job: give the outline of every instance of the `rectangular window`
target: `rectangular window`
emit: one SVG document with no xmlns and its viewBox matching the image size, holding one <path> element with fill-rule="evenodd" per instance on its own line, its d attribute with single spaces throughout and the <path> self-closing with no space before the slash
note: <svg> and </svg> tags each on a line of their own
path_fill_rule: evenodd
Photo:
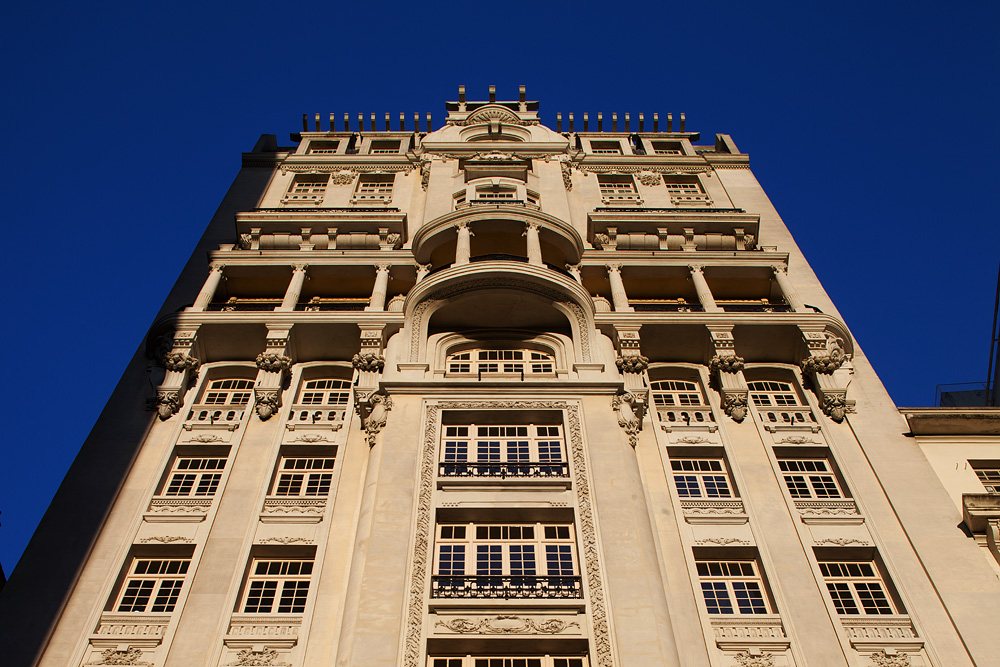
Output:
<svg viewBox="0 0 1000 667">
<path fill-rule="evenodd" d="M 731 560 L 727 561 L 699 560 L 697 564 L 697 570 L 708 613 L 713 615 L 744 614 L 764 614 L 771 613 L 764 592 L 763 582 L 757 571 L 757 562 L 752 560 Z"/>
<path fill-rule="evenodd" d="M 827 459 L 779 459 L 778 464 L 790 494 L 795 499 L 831 499 L 843 497 L 835 474 L 831 469 Z"/>
<path fill-rule="evenodd" d="M 682 155 L 683 151 L 680 143 L 665 141 L 652 141 L 653 154 L 658 155 Z"/>
<path fill-rule="evenodd" d="M 602 197 L 605 202 L 621 200 L 638 200 L 639 196 L 634 182 L 631 176 L 602 175 L 598 175 L 598 181 Z"/>
<path fill-rule="evenodd" d="M 339 141 L 312 141 L 309 145 L 308 154 L 314 155 L 321 154 L 336 154 L 338 151 Z"/>
<path fill-rule="evenodd" d="M 210 405 L 246 405 L 249 401 L 254 380 L 223 379 L 211 381 L 202 403 Z"/>
<path fill-rule="evenodd" d="M 568 524 L 439 524 L 437 531 L 436 559 L 433 596 L 440 597 L 485 598 L 577 598 L 582 596 L 581 583 L 577 571 L 573 525 Z"/>
<path fill-rule="evenodd" d="M 879 615 L 896 613 L 888 596 L 883 582 L 874 563 L 864 562 L 821 561 L 819 566 L 838 614 L 845 615 Z"/>
<path fill-rule="evenodd" d="M 974 463 L 970 462 L 979 480 L 983 485 L 987 493 L 1000 493 L 1000 465 L 984 463 Z"/>
<path fill-rule="evenodd" d="M 179 496 L 210 497 L 215 495 L 227 460 L 226 458 L 217 458 L 177 456 L 174 460 L 165 485 L 162 492 L 163 496 Z"/>
<path fill-rule="evenodd" d="M 329 178 L 326 176 L 319 177 L 313 176 L 306 178 L 297 178 L 293 181 L 289 190 L 284 199 L 285 202 L 300 202 L 319 203 L 324 198 Z"/>
<path fill-rule="evenodd" d="M 142 559 L 136 558 L 132 563 L 115 608 L 117 612 L 131 612 L 168 613 L 174 610 L 190 561 L 186 559 Z"/>
<path fill-rule="evenodd" d="M 255 559 L 251 564 L 243 602 L 241 609 L 243 613 L 304 613 L 313 565 L 312 560 L 267 560 Z"/>
<path fill-rule="evenodd" d="M 371 143 L 370 154 L 394 154 L 399 153 L 400 147 L 400 142 L 397 140 L 373 140 Z"/>
<path fill-rule="evenodd" d="M 620 141 L 591 141 L 590 144 L 592 154 L 621 155 L 622 154 L 622 150 Z"/>
<path fill-rule="evenodd" d="M 569 476 L 561 425 L 473 425 L 446 425 L 443 429 L 440 474 L 444 476 L 519 477 L 538 477 Z"/>
<path fill-rule="evenodd" d="M 354 202 L 363 201 L 386 202 L 390 201 L 394 182 L 394 176 L 390 174 L 386 175 L 361 175 L 359 179 L 354 197 Z"/>
<path fill-rule="evenodd" d="M 671 459 L 671 466 L 679 497 L 683 499 L 701 498 L 708 499 L 729 498 L 733 497 L 726 467 L 722 459 L 717 458 L 705 459 Z"/>
<path fill-rule="evenodd" d="M 672 203 L 676 206 L 700 206 L 713 204 L 710 197 L 705 193 L 700 184 L 695 177 L 664 177 L 664 182 Z"/>
<path fill-rule="evenodd" d="M 335 458 L 291 457 L 285 456 L 280 459 L 278 470 L 272 490 L 272 495 L 286 497 L 328 497 L 331 488 Z"/>
</svg>

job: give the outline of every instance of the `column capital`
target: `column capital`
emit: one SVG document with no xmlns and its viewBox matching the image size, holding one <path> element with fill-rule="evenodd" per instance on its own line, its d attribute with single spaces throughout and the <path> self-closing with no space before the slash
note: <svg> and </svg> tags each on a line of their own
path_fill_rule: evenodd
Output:
<svg viewBox="0 0 1000 667">
<path fill-rule="evenodd" d="M 469 226 L 470 224 L 468 220 L 461 220 L 455 223 L 456 229 L 461 230 L 469 230 L 471 233 L 471 230 Z"/>
<path fill-rule="evenodd" d="M 617 263 L 610 263 L 605 265 L 608 271 L 615 273 L 620 273 L 623 264 Z"/>
<path fill-rule="evenodd" d="M 775 274 L 787 274 L 787 267 L 783 265 L 777 264 L 770 266 Z"/>
<path fill-rule="evenodd" d="M 375 266 L 377 272 L 388 272 L 392 265 L 390 264 L 377 264 L 373 265 Z"/>
<path fill-rule="evenodd" d="M 703 273 L 704 269 L 704 265 L 694 264 L 690 264 L 687 269 L 693 273 Z"/>
<path fill-rule="evenodd" d="M 302 272 L 306 271 L 310 265 L 302 263 L 303 264 L 295 264 L 291 265 L 294 272 Z"/>
<path fill-rule="evenodd" d="M 540 223 L 536 221 L 532 220 L 525 222 L 525 234 L 527 234 L 529 230 L 533 230 L 537 231 L 540 227 Z"/>
<path fill-rule="evenodd" d="M 225 269 L 225 264 L 220 262 L 212 262 L 209 266 L 211 272 L 221 272 Z"/>
</svg>

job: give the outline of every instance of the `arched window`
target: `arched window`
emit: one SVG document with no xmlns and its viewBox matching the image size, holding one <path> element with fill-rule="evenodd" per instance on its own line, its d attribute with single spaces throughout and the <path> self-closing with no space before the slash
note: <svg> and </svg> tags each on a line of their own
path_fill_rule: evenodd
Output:
<svg viewBox="0 0 1000 667">
<path fill-rule="evenodd" d="M 799 405 L 795 392 L 790 383 L 773 381 L 755 381 L 747 383 L 750 391 L 750 397 L 756 407 L 779 407 Z"/>
<path fill-rule="evenodd" d="M 662 421 L 686 423 L 697 423 L 714 421 L 714 417 L 698 385 L 694 382 L 677 380 L 664 380 L 651 383 L 653 402 L 656 407 Z"/>
<path fill-rule="evenodd" d="M 350 397 L 351 382 L 347 380 L 325 378 L 308 380 L 303 383 L 296 402 L 292 407 L 290 418 L 294 421 L 315 423 L 339 422 L 344 420 Z"/>
<path fill-rule="evenodd" d="M 552 375 L 555 371 L 554 357 L 550 354 L 530 349 L 475 349 L 451 354 L 447 357 L 446 368 L 449 375 L 473 374 L 480 377 L 484 375 L 516 376 L 520 377 L 532 375 Z"/>
<path fill-rule="evenodd" d="M 209 381 L 208 385 L 204 390 L 200 403 L 195 405 L 188 417 L 189 420 L 215 422 L 237 422 L 243 419 L 245 407 L 250 401 L 255 380 L 242 378 L 222 378 Z"/>
</svg>

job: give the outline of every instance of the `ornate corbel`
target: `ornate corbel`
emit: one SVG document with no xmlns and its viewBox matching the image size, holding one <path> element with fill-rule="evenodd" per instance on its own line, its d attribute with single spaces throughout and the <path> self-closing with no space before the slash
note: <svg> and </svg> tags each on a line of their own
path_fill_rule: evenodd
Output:
<svg viewBox="0 0 1000 667">
<path fill-rule="evenodd" d="M 281 394 L 280 390 L 269 388 L 255 388 L 255 410 L 262 421 L 267 421 L 270 417 L 274 415 L 281 406 Z"/>
<path fill-rule="evenodd" d="M 629 356 L 619 356 L 616 360 L 616 365 L 620 373 L 625 373 L 640 374 L 648 369 L 649 361 L 648 357 L 641 355 L 631 355 Z"/>
<path fill-rule="evenodd" d="M 289 332 L 287 328 L 268 330 L 265 351 L 257 355 L 255 362 L 260 372 L 255 389 L 255 409 L 261 421 L 266 421 L 278 411 L 282 404 L 282 391 L 287 383 L 293 363 L 292 359 L 284 354 L 289 342 Z"/>
<path fill-rule="evenodd" d="M 366 440 L 370 448 L 376 443 L 376 435 L 380 432 L 387 422 L 387 413 L 392 409 L 392 401 L 390 396 L 382 390 L 368 391 L 356 387 L 355 392 L 355 410 L 361 420 L 362 426 L 366 433 Z"/>
<path fill-rule="evenodd" d="M 162 336 L 156 342 L 156 353 L 160 364 L 166 371 L 164 378 L 156 390 L 155 407 L 160 420 L 165 421 L 178 412 L 182 403 L 187 388 L 196 377 L 201 361 L 190 354 L 196 341 L 196 331 L 180 331 L 171 336 Z"/>
<path fill-rule="evenodd" d="M 638 437 L 647 408 L 648 392 L 626 392 L 621 394 L 617 394 L 612 398 L 611 407 L 616 413 L 619 425 L 626 433 L 630 446 L 636 448 L 638 441 Z"/>
<path fill-rule="evenodd" d="M 834 393 L 824 392 L 822 406 L 822 412 L 828 416 L 836 422 L 842 422 L 845 417 L 848 407 L 846 399 L 846 392 L 840 393 Z"/>
<path fill-rule="evenodd" d="M 843 421 L 850 406 L 846 398 L 847 385 L 850 381 L 850 371 L 839 372 L 849 359 L 844 350 L 843 339 L 825 331 L 803 331 L 803 337 L 809 354 L 800 363 L 803 375 L 809 378 L 820 402 L 823 413 L 838 423 Z"/>
<path fill-rule="evenodd" d="M 746 416 L 748 408 L 748 392 L 744 390 L 722 390 L 723 398 L 723 409 L 725 413 L 739 424 Z"/>
<path fill-rule="evenodd" d="M 377 352 L 369 351 L 362 351 L 354 355 L 352 359 L 352 364 L 355 369 L 365 372 L 380 373 L 384 371 L 385 360 L 384 356 Z"/>
<path fill-rule="evenodd" d="M 158 390 L 155 401 L 159 420 L 164 421 L 168 419 L 179 410 L 181 402 L 181 394 L 180 390 Z"/>
<path fill-rule="evenodd" d="M 745 359 L 734 354 L 726 355 L 715 354 L 710 360 L 709 365 L 711 372 L 722 372 L 734 374 L 744 370 L 745 364 Z"/>
</svg>

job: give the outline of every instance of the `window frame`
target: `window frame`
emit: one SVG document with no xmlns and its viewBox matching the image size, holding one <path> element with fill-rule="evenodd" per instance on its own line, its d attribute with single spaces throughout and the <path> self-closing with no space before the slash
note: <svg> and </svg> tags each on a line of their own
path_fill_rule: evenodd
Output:
<svg viewBox="0 0 1000 667">
<path fill-rule="evenodd" d="M 245 408 L 253 396 L 253 390 L 255 383 L 254 379 L 226 377 L 209 380 L 202 392 L 199 405 L 207 405 L 219 407 L 238 407 Z M 213 393 L 221 397 L 225 394 L 226 400 L 212 399 Z M 237 396 L 243 396 L 245 393 L 245 397 L 238 401 L 231 400 Z M 234 383 L 231 387 L 220 386 L 226 383 Z"/>
<path fill-rule="evenodd" d="M 173 499 L 188 498 L 200 498 L 207 499 L 214 498 L 217 493 L 228 464 L 228 455 L 185 453 L 178 453 L 173 456 L 156 497 Z M 181 464 L 188 462 L 200 462 L 213 463 L 217 467 L 187 467 Z M 187 492 L 181 493 L 185 478 L 191 478 L 187 485 Z M 175 486 L 175 479 L 179 488 L 171 492 L 171 487 Z"/>
<path fill-rule="evenodd" d="M 306 203 L 321 204 L 325 198 L 329 185 L 329 175 L 309 174 L 298 174 L 293 177 L 282 200 L 283 203 Z"/>
<path fill-rule="evenodd" d="M 598 186 L 603 203 L 624 202 L 636 202 L 641 203 L 641 198 L 634 179 L 630 174 L 597 174 Z"/>
<path fill-rule="evenodd" d="M 129 559 L 127 569 L 111 608 L 116 613 L 136 614 L 141 613 L 171 613 L 175 610 L 189 572 L 191 561 L 191 557 L 174 557 L 134 556 Z M 176 569 L 172 572 L 148 572 L 148 565 L 155 563 L 162 564 L 167 570 Z M 142 608 L 136 608 L 139 597 L 143 599 Z M 136 572 L 144 564 L 145 572 Z M 125 602 L 129 597 L 133 598 L 131 602 Z M 126 609 L 122 606 L 131 607 Z"/>
<path fill-rule="evenodd" d="M 671 473 L 674 483 L 674 489 L 681 500 L 733 500 L 739 498 L 725 457 L 720 455 L 687 455 L 671 454 L 670 459 Z M 726 494 L 711 495 L 712 486 L 718 487 L 720 478 Z M 689 464 L 692 469 L 683 469 L 684 464 Z M 691 490 L 697 490 L 698 495 L 690 495 Z M 711 470 L 713 464 L 718 467 Z M 696 465 L 699 469 L 694 469 Z"/>
<path fill-rule="evenodd" d="M 877 559 L 838 557 L 818 559 L 819 571 L 827 590 L 828 597 L 839 617 L 875 617 L 901 614 L 901 604 L 895 597 L 894 592 Z M 848 574 L 832 574 L 834 568 Z M 855 566 L 856 573 L 849 572 L 850 566 Z M 865 573 L 865 567 L 869 573 Z"/>
<path fill-rule="evenodd" d="M 544 477 L 569 477 L 569 454 L 563 424 L 539 423 L 482 424 L 471 422 L 460 424 L 442 424 L 439 451 L 439 475 L 449 477 Z"/>
<path fill-rule="evenodd" d="M 360 174 L 357 181 L 352 199 L 353 203 L 387 203 L 391 202 L 395 183 L 395 173 L 386 174 L 376 173 Z"/>
<path fill-rule="evenodd" d="M 707 613 L 713 618 L 743 616 L 752 616 L 776 613 L 757 557 L 697 557 L 695 563 L 695 569 Z M 732 573 L 737 566 L 740 574 Z"/>
<path fill-rule="evenodd" d="M 282 453 L 276 463 L 268 497 L 278 499 L 315 499 L 328 498 L 333 488 L 336 465 L 336 454 L 328 455 L 319 454 L 311 455 L 295 453 Z M 289 464 L 302 464 L 304 467 L 285 467 Z M 311 486 L 315 491 L 310 492 Z"/>
<path fill-rule="evenodd" d="M 267 557 L 259 556 L 252 558 L 248 566 L 243 588 L 238 603 L 238 613 L 249 614 L 304 614 L 308 604 L 312 578 L 315 573 L 314 559 L 310 557 Z M 276 568 L 278 572 L 258 572 L 262 564 L 267 569 Z M 268 609 L 262 610 L 265 598 L 269 600 Z M 292 568 L 299 571 L 291 573 Z M 273 582 L 273 586 L 266 585 Z"/>
<path fill-rule="evenodd" d="M 776 453 L 776 461 L 785 489 L 794 501 L 811 501 L 844 500 L 850 498 L 845 486 L 829 456 L 823 455 L 810 456 L 791 453 Z M 809 470 L 809 465 L 822 464 L 826 469 Z M 829 494 L 831 490 L 836 492 L 836 495 Z"/>
</svg>

